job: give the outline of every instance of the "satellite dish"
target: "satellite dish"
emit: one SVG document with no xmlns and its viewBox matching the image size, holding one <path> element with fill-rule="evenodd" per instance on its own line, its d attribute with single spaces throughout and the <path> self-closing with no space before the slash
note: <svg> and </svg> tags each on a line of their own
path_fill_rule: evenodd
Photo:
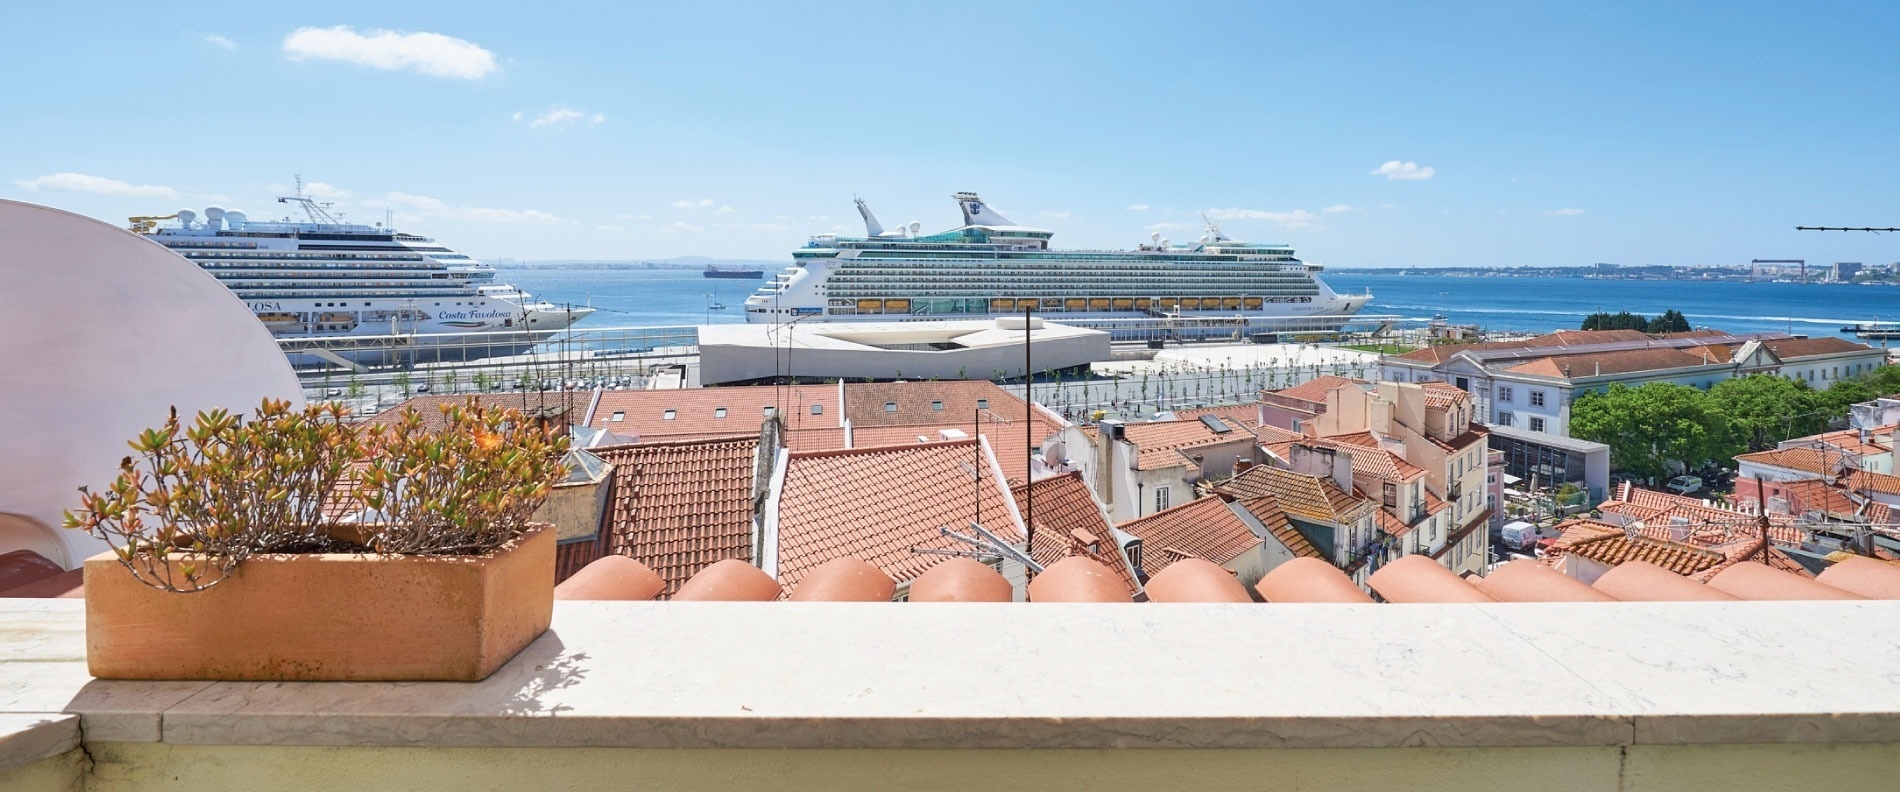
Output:
<svg viewBox="0 0 1900 792">
<path fill-rule="evenodd" d="M 185 422 L 198 411 L 221 407 L 248 413 L 266 396 L 303 404 L 299 381 L 272 336 L 243 303 L 213 277 L 172 250 L 99 221 L 47 207 L 0 199 L 0 239 L 8 240 L 2 268 L 10 275 L 1 299 L 9 326 L 60 331 L 0 334 L 0 371 L 8 372 L 5 410 L 0 410 L 0 434 L 9 453 L 0 456 L 0 508 L 49 526 L 60 526 L 62 511 L 78 507 L 78 486 L 103 487 L 115 477 L 129 438 L 162 422 L 174 404 Z M 107 546 L 78 531 L 56 530 L 54 539 L 65 552 L 55 561 L 70 569 Z M 91 308 L 84 322 L 71 322 L 72 295 L 84 293 Z M 15 260 L 39 262 L 45 266 L 13 266 Z"/>
<path fill-rule="evenodd" d="M 184 227 L 189 228 L 195 221 L 197 216 L 194 211 L 187 209 L 182 209 L 177 212 L 178 219 Z"/>
<path fill-rule="evenodd" d="M 224 216 L 227 225 L 233 230 L 239 230 L 247 221 L 247 217 L 242 211 L 227 211 Z"/>
<path fill-rule="evenodd" d="M 918 236 L 921 230 L 921 223 L 917 221 L 913 221 L 908 224 L 908 229 L 911 236 Z"/>
<path fill-rule="evenodd" d="M 1161 237 L 1158 231 L 1154 232 L 1151 232 L 1150 240 L 1157 243 L 1160 241 Z"/>
</svg>

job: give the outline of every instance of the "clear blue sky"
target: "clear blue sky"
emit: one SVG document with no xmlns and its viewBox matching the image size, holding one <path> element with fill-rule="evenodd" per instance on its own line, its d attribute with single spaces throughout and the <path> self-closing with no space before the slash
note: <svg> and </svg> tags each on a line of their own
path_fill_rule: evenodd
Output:
<svg viewBox="0 0 1900 792">
<path fill-rule="evenodd" d="M 1217 210 L 1232 237 L 1294 243 L 1306 258 L 1333 266 L 1746 262 L 1750 257 L 1888 262 L 1900 259 L 1900 235 L 1795 233 L 1794 224 L 1898 225 L 1900 6 L 1771 3 L 1204 4 L 1046 3 L 644 3 L 562 8 L 553 3 L 141 3 L 110 9 L 14 2 L 0 15 L 0 194 L 112 220 L 213 204 L 271 217 L 273 191 L 297 174 L 334 190 L 351 219 L 397 221 L 480 257 L 643 258 L 685 254 L 781 260 L 811 233 L 859 229 L 850 198 L 862 194 L 889 226 L 917 219 L 930 231 L 957 224 L 949 192 L 975 189 L 1018 222 L 1053 229 L 1060 247 L 1131 246 L 1155 227 L 1179 241 L 1199 235 L 1194 211 Z"/>
</svg>

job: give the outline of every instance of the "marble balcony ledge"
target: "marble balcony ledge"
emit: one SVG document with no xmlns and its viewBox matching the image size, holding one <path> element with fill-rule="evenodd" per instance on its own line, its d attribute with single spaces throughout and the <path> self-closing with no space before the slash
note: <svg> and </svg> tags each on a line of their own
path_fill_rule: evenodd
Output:
<svg viewBox="0 0 1900 792">
<path fill-rule="evenodd" d="M 240 746 L 744 748 L 1221 748 L 1570 747 L 1776 743 L 1900 743 L 1900 601 L 1438 605 L 1077 605 L 559 602 L 551 631 L 482 683 L 243 683 L 98 681 L 85 673 L 82 602 L 71 600 L 10 600 L 0 610 L 0 767 L 32 760 L 83 742 Z"/>
</svg>

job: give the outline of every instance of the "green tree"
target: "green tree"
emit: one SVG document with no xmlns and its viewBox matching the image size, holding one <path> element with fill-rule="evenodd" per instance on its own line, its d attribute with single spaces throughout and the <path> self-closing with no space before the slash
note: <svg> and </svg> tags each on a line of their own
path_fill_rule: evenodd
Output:
<svg viewBox="0 0 1900 792">
<path fill-rule="evenodd" d="M 1578 398 L 1571 407 L 1570 431 L 1572 436 L 1609 445 L 1614 464 L 1626 472 L 1645 477 L 1663 477 L 1679 466 L 1689 466 L 1727 455 L 1729 432 L 1724 414 L 1710 407 L 1707 394 L 1693 387 L 1669 383 L 1649 383 L 1633 389 L 1616 382 L 1605 392 L 1590 392 Z"/>
<path fill-rule="evenodd" d="M 1830 419 L 1846 416 L 1852 404 L 1873 400 L 1880 395 L 1865 379 L 1839 379 L 1819 394 L 1823 409 Z"/>
<path fill-rule="evenodd" d="M 396 385 L 400 390 L 405 399 L 411 395 L 412 380 L 409 371 L 400 371 L 392 378 L 392 384 Z"/>
<path fill-rule="evenodd" d="M 1751 452 L 1766 449 L 1787 438 L 1818 432 L 1825 428 L 1822 399 L 1803 381 L 1762 374 L 1756 374 L 1722 381 L 1713 386 L 1708 393 L 1709 405 L 1726 418 L 1732 430 L 1734 442 Z"/>
<path fill-rule="evenodd" d="M 1885 396 L 1900 393 L 1900 366 L 1889 365 L 1877 368 L 1863 377 L 1863 381 L 1868 385 L 1879 395 Z"/>
<path fill-rule="evenodd" d="M 1670 309 L 1649 322 L 1646 331 L 1653 334 L 1680 332 L 1689 332 L 1691 328 L 1685 316 L 1677 310 Z"/>
</svg>

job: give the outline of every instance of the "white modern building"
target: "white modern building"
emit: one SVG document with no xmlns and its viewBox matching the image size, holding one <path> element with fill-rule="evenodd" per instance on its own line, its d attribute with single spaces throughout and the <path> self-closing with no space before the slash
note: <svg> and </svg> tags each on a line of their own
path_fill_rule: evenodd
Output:
<svg viewBox="0 0 1900 792">
<path fill-rule="evenodd" d="M 1023 376 L 1027 339 L 1031 372 L 1068 370 L 1111 358 L 1109 333 L 1028 318 L 1010 317 L 984 320 L 841 323 L 800 323 L 711 325 L 700 328 L 700 380 L 702 384 L 761 382 L 790 378 L 802 380 L 855 379 L 1005 379 Z"/>
</svg>

